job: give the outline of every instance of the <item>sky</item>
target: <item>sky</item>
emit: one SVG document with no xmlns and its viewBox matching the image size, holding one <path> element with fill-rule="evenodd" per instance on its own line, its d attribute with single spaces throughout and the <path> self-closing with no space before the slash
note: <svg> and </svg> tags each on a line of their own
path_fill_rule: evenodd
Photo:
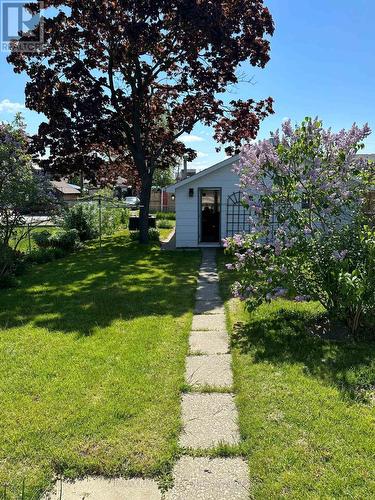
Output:
<svg viewBox="0 0 375 500">
<path fill-rule="evenodd" d="M 254 68 L 247 64 L 242 69 L 253 83 L 240 83 L 229 97 L 236 99 L 262 99 L 269 96 L 273 97 L 275 114 L 267 118 L 262 122 L 258 138 L 268 138 L 270 131 L 278 128 L 284 119 L 290 118 L 293 123 L 298 123 L 306 116 L 319 117 L 327 127 L 337 130 L 350 127 L 353 122 L 360 124 L 368 122 L 374 133 L 367 139 L 365 153 L 375 153 L 375 32 L 374 28 L 375 0 L 263 0 L 269 8 L 275 23 L 275 33 L 271 40 L 271 60 L 264 69 Z M 24 88 L 26 80 L 23 75 L 16 75 L 6 61 L 7 52 L 0 52 L 0 121 L 11 120 L 15 112 L 20 111 L 24 114 L 29 132 L 34 133 L 42 119 L 40 115 L 24 108 Z M 198 124 L 190 135 L 183 138 L 184 142 L 198 151 L 198 158 L 188 166 L 200 170 L 225 158 L 225 152 L 216 153 L 211 130 Z"/>
</svg>

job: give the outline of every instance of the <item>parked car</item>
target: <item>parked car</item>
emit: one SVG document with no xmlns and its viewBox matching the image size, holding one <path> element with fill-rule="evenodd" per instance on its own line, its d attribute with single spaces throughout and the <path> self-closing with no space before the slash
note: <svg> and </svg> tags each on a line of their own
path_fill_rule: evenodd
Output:
<svg viewBox="0 0 375 500">
<path fill-rule="evenodd" d="M 133 197 L 126 197 L 125 199 L 125 203 L 126 207 L 134 209 L 138 208 L 140 204 L 140 199 L 137 197 L 131 196 Z"/>
</svg>

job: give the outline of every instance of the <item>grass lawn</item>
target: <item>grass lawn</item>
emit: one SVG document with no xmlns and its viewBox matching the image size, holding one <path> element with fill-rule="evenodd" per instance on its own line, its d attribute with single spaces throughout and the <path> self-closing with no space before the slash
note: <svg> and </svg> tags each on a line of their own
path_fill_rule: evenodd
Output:
<svg viewBox="0 0 375 500">
<path fill-rule="evenodd" d="M 168 239 L 170 235 L 173 230 L 174 229 L 170 229 L 161 228 L 157 229 L 159 230 L 160 236 L 160 240 L 163 241 Z"/>
<path fill-rule="evenodd" d="M 43 231 L 47 231 L 51 233 L 55 232 L 56 228 L 53 226 L 41 226 L 37 227 L 34 227 L 31 232 L 30 237 L 30 244 L 28 237 L 24 238 L 19 244 L 17 248 L 20 252 L 27 253 L 29 250 L 29 244 L 31 247 L 31 249 L 36 249 L 37 247 L 32 236 L 33 234 L 38 233 Z M 21 230 L 22 229 L 17 230 L 20 232 Z M 12 240 L 13 244 L 14 240 Z"/>
<path fill-rule="evenodd" d="M 297 498 L 351 498 L 362 499 L 375 498 L 375 409 L 374 405 L 375 369 L 375 343 L 346 344 L 324 341 L 306 333 L 305 325 L 323 312 L 318 304 L 298 304 L 283 300 L 259 308 L 252 314 L 247 313 L 238 301 L 230 300 L 227 291 L 233 273 L 224 272 L 224 257 L 220 261 L 223 294 L 228 299 L 226 304 L 232 337 L 234 375 L 244 454 L 248 460 L 252 489 L 252 498 L 258 499 Z"/>
<path fill-rule="evenodd" d="M 8 482 L 13 493 L 19 492 L 24 477 L 29 497 L 32 491 L 36 497 L 60 473 L 72 478 L 88 473 L 112 476 L 137 474 L 162 477 L 168 473 L 178 448 L 177 441 L 180 429 L 180 390 L 184 382 L 184 365 L 194 302 L 195 280 L 200 260 L 199 252 L 162 252 L 157 245 L 143 247 L 129 242 L 126 232 L 106 239 L 101 254 L 97 243 L 62 260 L 34 267 L 24 275 L 18 288 L 0 292 L 0 484 Z"/>
</svg>

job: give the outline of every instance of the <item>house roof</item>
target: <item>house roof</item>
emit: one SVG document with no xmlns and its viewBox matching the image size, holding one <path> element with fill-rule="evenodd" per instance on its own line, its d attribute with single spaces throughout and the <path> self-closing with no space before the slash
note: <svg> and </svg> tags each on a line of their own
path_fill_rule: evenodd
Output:
<svg viewBox="0 0 375 500">
<path fill-rule="evenodd" d="M 167 187 L 166 191 L 170 193 L 174 193 L 176 189 L 190 183 L 195 181 L 200 178 L 212 173 L 218 170 L 234 163 L 239 159 L 239 155 L 237 155 L 226 159 L 220 162 L 215 164 L 208 168 L 200 171 L 194 175 L 191 176 L 181 181 L 180 181 L 173 185 Z"/>
<path fill-rule="evenodd" d="M 76 186 L 66 183 L 68 182 L 62 181 L 52 181 L 52 185 L 53 185 L 55 189 L 64 194 L 75 194 L 80 195 L 80 189 Z"/>
</svg>

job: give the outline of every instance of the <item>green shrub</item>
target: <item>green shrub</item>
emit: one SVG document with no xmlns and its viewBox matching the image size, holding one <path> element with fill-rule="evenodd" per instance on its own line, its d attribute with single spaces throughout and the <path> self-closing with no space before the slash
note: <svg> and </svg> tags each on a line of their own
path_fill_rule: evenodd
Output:
<svg viewBox="0 0 375 500">
<path fill-rule="evenodd" d="M 99 208 L 97 204 L 91 203 L 79 203 L 67 210 L 64 220 L 64 227 L 66 230 L 77 229 L 81 241 L 87 241 L 99 237 Z M 124 208 L 113 208 L 102 205 L 101 214 L 101 227 L 103 235 L 111 235 L 121 227 L 128 227 L 130 213 L 128 209 Z"/>
<path fill-rule="evenodd" d="M 175 212 L 156 212 L 156 216 L 157 220 L 176 220 L 176 216 Z"/>
<path fill-rule="evenodd" d="M 36 232 L 32 234 L 32 238 L 38 248 L 47 248 L 51 246 L 49 241 L 51 236 L 50 232 L 46 230 L 44 230 L 40 232 Z"/>
<path fill-rule="evenodd" d="M 59 248 L 68 251 L 72 251 L 77 248 L 80 242 L 78 231 L 75 228 L 70 230 L 62 230 L 57 232 L 53 234 L 49 237 L 49 245 L 54 248 Z"/>
<path fill-rule="evenodd" d="M 175 227 L 175 224 L 173 220 L 162 219 L 157 221 L 157 227 L 161 229 L 171 229 Z"/>
<path fill-rule="evenodd" d="M 41 264 L 54 261 L 54 260 L 59 259 L 65 256 L 68 253 L 61 248 L 41 248 L 31 251 L 25 258 L 27 263 L 32 263 Z"/>
<path fill-rule="evenodd" d="M 64 229 L 69 230 L 73 229 L 77 230 L 81 241 L 87 241 L 98 237 L 99 233 L 99 220 L 98 209 L 96 205 L 88 203 L 79 203 L 69 208 L 66 212 L 64 218 Z"/>
<path fill-rule="evenodd" d="M 120 215 L 121 225 L 125 227 L 123 228 L 128 228 L 129 224 L 130 210 L 126 208 L 120 210 Z"/>
<path fill-rule="evenodd" d="M 128 227 L 130 212 L 127 208 L 120 208 L 102 207 L 102 234 L 109 235 L 113 234 L 117 230 L 121 227 Z"/>
<path fill-rule="evenodd" d="M 148 232 L 149 240 L 149 241 L 154 242 L 159 242 L 160 240 L 160 234 L 158 230 L 154 228 L 150 228 Z M 139 231 L 131 231 L 130 234 L 130 239 L 133 241 L 138 241 L 139 239 Z"/>
<path fill-rule="evenodd" d="M 14 250 L 10 247 L 6 245 L 0 245 L 0 288 L 6 288 L 14 285 L 15 281 L 15 276 L 18 272 L 23 264 L 23 258 L 21 253 Z"/>
<path fill-rule="evenodd" d="M 50 232 L 46 231 L 39 232 L 34 234 L 33 238 L 39 249 L 58 248 L 68 251 L 72 251 L 78 247 L 80 240 L 78 231 L 75 229 L 68 230 L 60 230 L 52 234 Z"/>
</svg>

